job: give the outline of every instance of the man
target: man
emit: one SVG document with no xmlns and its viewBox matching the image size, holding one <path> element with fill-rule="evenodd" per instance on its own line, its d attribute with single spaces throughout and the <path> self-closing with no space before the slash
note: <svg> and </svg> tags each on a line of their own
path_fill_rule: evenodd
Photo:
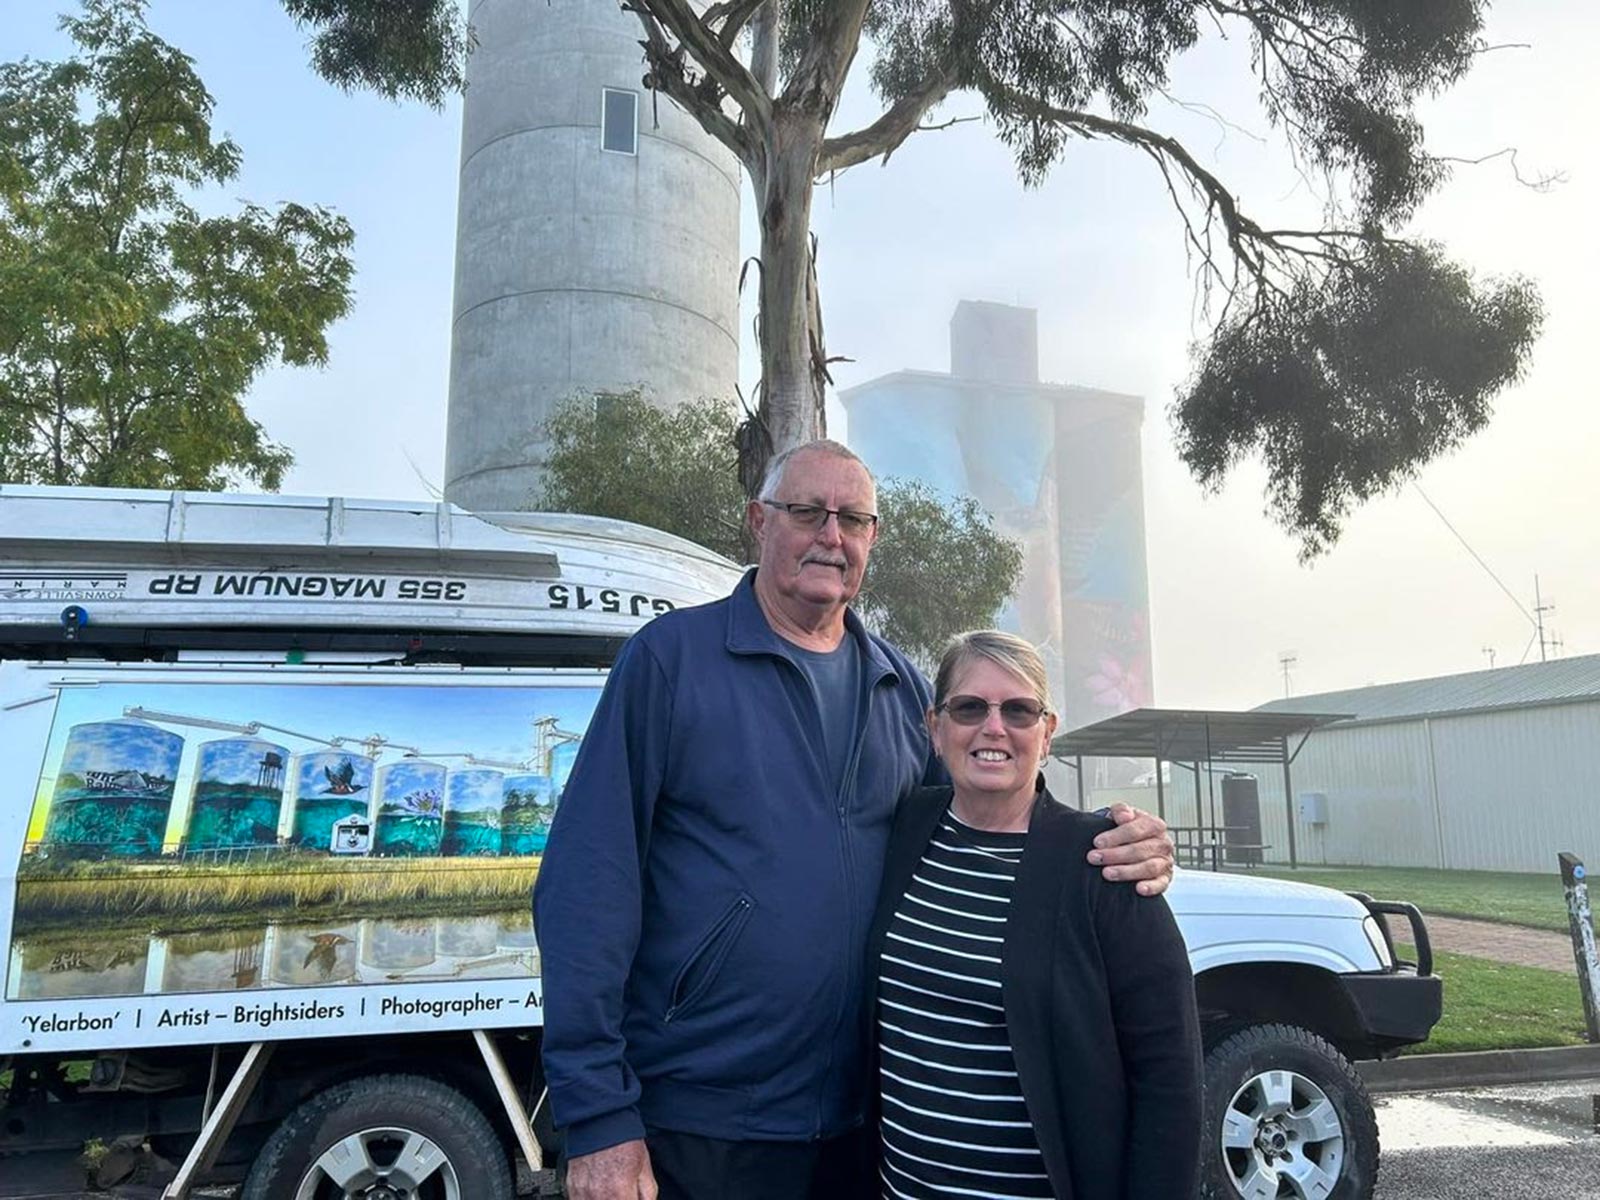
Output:
<svg viewBox="0 0 1600 1200">
<path fill-rule="evenodd" d="M 624 646 L 599 703 L 556 818 L 534 899 L 545 981 L 544 1059 L 555 1119 L 566 1130 L 571 1200 L 773 1200 L 844 1197 L 868 1144 L 861 1134 L 865 945 L 895 803 L 926 779 L 939 779 L 923 723 L 929 685 L 896 648 L 868 633 L 848 605 L 859 589 L 877 531 L 875 487 L 864 465 L 845 446 L 821 440 L 778 456 L 747 516 L 760 549 L 758 564 L 728 599 L 659 617 Z M 1171 848 L 1161 821 L 1125 808 L 1090 860 L 1151 896 L 1170 880 Z"/>
</svg>

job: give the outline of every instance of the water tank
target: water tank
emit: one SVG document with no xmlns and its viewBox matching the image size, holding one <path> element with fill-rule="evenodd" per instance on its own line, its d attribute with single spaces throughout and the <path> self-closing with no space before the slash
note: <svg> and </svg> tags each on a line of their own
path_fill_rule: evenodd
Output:
<svg viewBox="0 0 1600 1200">
<path fill-rule="evenodd" d="M 447 777 L 445 811 L 440 854 L 452 857 L 499 856 L 501 848 L 501 826 L 505 776 L 499 771 L 484 769 L 464 769 L 449 772 Z"/>
<path fill-rule="evenodd" d="M 393 763 L 379 768 L 376 774 L 376 814 L 373 854 L 386 856 L 430 856 L 438 854 L 442 835 L 446 769 L 438 764 L 417 760 Z"/>
<path fill-rule="evenodd" d="M 275 846 L 284 796 L 285 773 L 291 757 L 286 747 L 257 738 L 229 738 L 207 742 L 200 745 L 184 840 L 185 848 L 191 850 Z"/>
<path fill-rule="evenodd" d="M 98 857 L 156 855 L 161 852 L 184 744 L 182 737 L 135 719 L 76 724 L 69 729 L 46 818 L 42 842 L 45 853 Z"/>
<path fill-rule="evenodd" d="M 1263 860 L 1261 811 L 1257 778 L 1247 774 L 1229 774 L 1222 779 L 1224 859 L 1229 865 L 1260 865 Z"/>
<path fill-rule="evenodd" d="M 338 751 L 324 751 L 298 755 L 294 764 L 293 822 L 290 838 L 293 843 L 308 849 L 331 852 L 335 822 L 353 815 L 368 816 L 374 770 L 372 761 L 360 754 Z"/>
<path fill-rule="evenodd" d="M 550 778 L 541 775 L 519 774 L 506 776 L 502 817 L 502 854 L 515 856 L 542 853 L 545 847 L 555 806 Z"/>
<path fill-rule="evenodd" d="M 574 395 L 636 388 L 663 406 L 710 396 L 733 400 L 737 370 L 737 274 L 739 259 L 739 169 L 734 157 L 668 100 L 654 104 L 642 85 L 641 24 L 613 0 L 472 0 L 468 14 L 477 38 L 464 99 L 444 498 L 477 512 L 528 509 L 540 488 L 545 452 L 543 425 L 553 408 Z"/>
</svg>

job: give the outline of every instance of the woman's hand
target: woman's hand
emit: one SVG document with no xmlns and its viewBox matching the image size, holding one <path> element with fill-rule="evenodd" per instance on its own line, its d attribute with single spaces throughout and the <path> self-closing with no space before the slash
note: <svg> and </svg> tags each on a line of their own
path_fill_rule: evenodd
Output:
<svg viewBox="0 0 1600 1200">
<path fill-rule="evenodd" d="M 1102 867 L 1104 878 L 1112 882 L 1136 881 L 1139 895 L 1154 896 L 1162 894 L 1171 882 L 1174 866 L 1174 849 L 1164 819 L 1119 802 L 1109 809 L 1108 816 L 1116 823 L 1116 827 L 1097 836 L 1094 849 L 1088 853 L 1089 864 Z"/>
</svg>

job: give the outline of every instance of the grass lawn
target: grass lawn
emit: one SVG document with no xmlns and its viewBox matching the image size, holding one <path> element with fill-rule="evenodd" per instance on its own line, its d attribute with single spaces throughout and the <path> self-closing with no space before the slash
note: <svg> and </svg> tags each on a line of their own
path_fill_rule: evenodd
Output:
<svg viewBox="0 0 1600 1200">
<path fill-rule="evenodd" d="M 1435 970 L 1444 980 L 1444 1014 L 1427 1042 L 1404 1052 L 1409 1054 L 1572 1045 L 1585 1043 L 1584 1021 L 1578 981 L 1574 975 L 1499 963 L 1459 954 L 1435 953 Z M 1401 947 L 1402 953 L 1413 953 L 1410 947 Z"/>
<path fill-rule="evenodd" d="M 1569 927 L 1560 876 L 1553 871 L 1543 874 L 1380 867 L 1303 867 L 1292 871 L 1278 864 L 1257 870 L 1272 876 L 1349 891 L 1363 891 L 1379 899 L 1410 901 L 1427 914 L 1465 917 L 1566 932 Z"/>
</svg>

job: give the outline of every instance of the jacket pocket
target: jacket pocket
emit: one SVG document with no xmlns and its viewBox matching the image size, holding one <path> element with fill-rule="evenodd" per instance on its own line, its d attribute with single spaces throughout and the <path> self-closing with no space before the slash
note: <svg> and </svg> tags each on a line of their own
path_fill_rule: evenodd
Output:
<svg viewBox="0 0 1600 1200">
<path fill-rule="evenodd" d="M 748 919 L 755 902 L 746 894 L 740 893 L 730 906 L 721 914 L 687 957 L 674 978 L 663 1020 L 670 1023 L 700 999 L 709 990 Z"/>
</svg>

